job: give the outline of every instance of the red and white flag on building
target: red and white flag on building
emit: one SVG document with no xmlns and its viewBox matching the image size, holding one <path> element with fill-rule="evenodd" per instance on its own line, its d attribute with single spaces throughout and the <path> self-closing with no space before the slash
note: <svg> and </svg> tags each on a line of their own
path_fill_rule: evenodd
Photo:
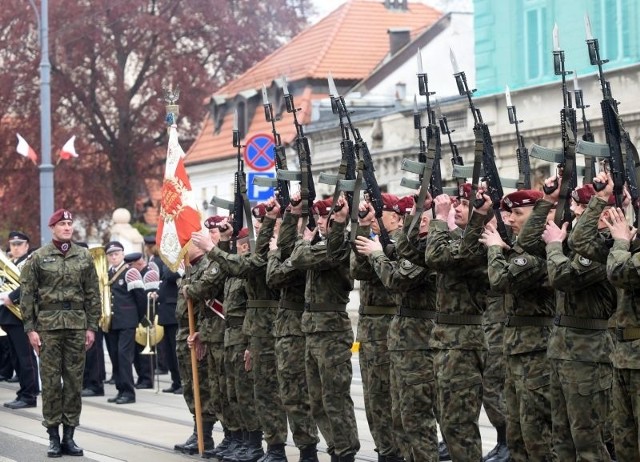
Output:
<svg viewBox="0 0 640 462">
<path fill-rule="evenodd" d="M 156 240 L 161 258 L 169 266 L 172 271 L 177 271 L 183 258 L 187 251 L 187 245 L 190 241 L 192 232 L 197 232 L 201 230 L 201 217 L 184 165 L 184 152 L 179 144 L 176 126 L 172 125 L 169 129 L 169 136 L 166 165 L 162 189 L 162 194 L 159 223 L 156 236 Z"/>
<path fill-rule="evenodd" d="M 16 134 L 18 142 L 16 149 L 19 154 L 25 157 L 30 159 L 37 166 L 38 157 L 35 151 L 20 134 Z"/>
<path fill-rule="evenodd" d="M 77 159 L 78 155 L 76 152 L 74 144 L 76 136 L 74 135 L 65 143 L 61 150 L 59 154 L 59 159 L 67 160 L 73 157 Z"/>
</svg>

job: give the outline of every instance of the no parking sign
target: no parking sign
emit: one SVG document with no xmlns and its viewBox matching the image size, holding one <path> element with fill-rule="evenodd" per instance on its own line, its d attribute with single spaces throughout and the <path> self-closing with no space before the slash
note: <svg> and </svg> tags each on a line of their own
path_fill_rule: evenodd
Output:
<svg viewBox="0 0 640 462">
<path fill-rule="evenodd" d="M 245 145 L 244 154 L 245 165 L 251 170 L 259 171 L 259 172 L 273 169 L 275 164 L 274 155 L 274 150 L 275 144 L 272 136 L 267 134 L 257 134 L 250 138 Z"/>
</svg>

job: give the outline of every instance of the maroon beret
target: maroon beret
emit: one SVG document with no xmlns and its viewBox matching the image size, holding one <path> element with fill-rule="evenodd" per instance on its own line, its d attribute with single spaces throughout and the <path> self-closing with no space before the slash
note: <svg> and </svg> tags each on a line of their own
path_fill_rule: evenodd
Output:
<svg viewBox="0 0 640 462">
<path fill-rule="evenodd" d="M 71 220 L 72 222 L 73 218 L 71 212 L 65 209 L 58 209 L 58 210 L 54 212 L 52 216 L 50 218 L 48 224 L 48 226 L 53 226 L 57 223 L 64 220 Z"/>
<path fill-rule="evenodd" d="M 398 203 L 399 199 L 396 195 L 388 193 L 382 193 L 381 196 L 382 196 L 383 206 L 383 211 L 386 211 L 395 212 L 394 206 Z"/>
<path fill-rule="evenodd" d="M 590 200 L 596 193 L 594 189 L 592 184 L 588 183 L 573 190 L 571 194 L 574 201 L 580 204 L 588 204 Z M 609 198 L 607 205 L 611 206 L 615 205 L 615 195 L 612 194 Z"/>
<path fill-rule="evenodd" d="M 259 203 L 251 209 L 252 214 L 255 218 L 259 219 L 263 219 L 266 215 L 266 205 L 263 203 Z"/>
<path fill-rule="evenodd" d="M 413 206 L 415 202 L 413 195 L 409 195 L 403 197 L 399 199 L 393 207 L 393 211 L 401 215 L 405 215 L 410 213 Z"/>
<path fill-rule="evenodd" d="M 223 221 L 226 217 L 221 216 L 217 215 L 214 215 L 207 218 L 204 223 L 204 226 L 209 229 L 213 229 L 217 227 L 217 225 Z"/>
<path fill-rule="evenodd" d="M 313 205 L 313 213 L 322 216 L 327 216 L 331 209 L 333 200 L 331 196 L 329 198 L 322 200 L 317 200 Z"/>
<path fill-rule="evenodd" d="M 472 185 L 471 183 L 465 183 L 461 185 L 460 185 L 458 189 L 458 198 L 460 198 L 470 200 L 472 199 L 471 195 L 473 190 Z"/>
<path fill-rule="evenodd" d="M 513 192 L 503 197 L 501 204 L 501 210 L 510 211 L 514 208 L 532 206 L 540 199 L 543 197 L 542 191 L 536 190 L 528 190 L 526 189 Z"/>
<path fill-rule="evenodd" d="M 247 227 L 243 227 L 239 232 L 237 236 L 237 239 L 241 239 L 246 238 L 249 236 L 249 231 Z"/>
</svg>

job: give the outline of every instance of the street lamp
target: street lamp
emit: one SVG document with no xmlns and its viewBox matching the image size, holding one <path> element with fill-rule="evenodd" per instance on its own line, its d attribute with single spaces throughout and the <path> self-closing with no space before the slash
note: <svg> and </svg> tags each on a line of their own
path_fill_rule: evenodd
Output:
<svg viewBox="0 0 640 462">
<path fill-rule="evenodd" d="M 48 218 L 53 214 L 54 208 L 53 204 L 54 198 L 54 167 L 51 161 L 51 121 L 50 68 L 48 42 L 48 0 L 41 0 L 41 9 L 40 14 L 33 0 L 28 0 L 35 12 L 39 29 L 40 47 L 40 101 L 41 123 L 41 163 L 39 167 L 40 173 L 40 228 L 41 244 L 43 245 L 51 239 L 51 235 L 48 225 Z"/>
</svg>

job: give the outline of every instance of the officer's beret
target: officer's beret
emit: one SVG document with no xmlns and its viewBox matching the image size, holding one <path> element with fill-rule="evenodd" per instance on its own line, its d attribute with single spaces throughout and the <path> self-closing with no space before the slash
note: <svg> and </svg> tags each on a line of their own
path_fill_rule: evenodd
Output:
<svg viewBox="0 0 640 462">
<path fill-rule="evenodd" d="M 221 216 L 217 215 L 214 215 L 207 218 L 204 223 L 204 226 L 209 229 L 213 229 L 217 227 L 217 225 L 223 221 L 226 217 Z"/>
<path fill-rule="evenodd" d="M 128 263 L 134 262 L 142 258 L 142 253 L 138 252 L 135 252 L 127 254 L 124 256 L 124 260 L 127 264 Z"/>
<path fill-rule="evenodd" d="M 147 245 L 155 245 L 156 243 L 156 238 L 155 234 L 148 234 L 150 235 L 145 235 L 143 239 L 144 239 L 144 243 Z"/>
<path fill-rule="evenodd" d="M 501 204 L 501 209 L 510 212 L 514 208 L 533 206 L 537 201 L 543 197 L 542 191 L 536 190 L 525 190 L 527 189 L 513 192 L 503 197 Z"/>
<path fill-rule="evenodd" d="M 472 188 L 472 187 L 471 183 L 465 183 L 461 185 L 460 185 L 458 189 L 458 198 L 463 199 L 471 200 Z"/>
<path fill-rule="evenodd" d="M 397 213 L 401 215 L 405 215 L 410 213 L 414 205 L 415 201 L 413 195 L 409 195 L 403 197 L 399 199 L 395 205 L 393 206 L 393 210 Z"/>
<path fill-rule="evenodd" d="M 11 231 L 9 234 L 9 242 L 11 243 L 13 242 L 18 243 L 29 242 L 30 240 L 28 236 L 28 235 L 19 231 Z"/>
<path fill-rule="evenodd" d="M 237 239 L 243 239 L 248 237 L 249 235 L 249 231 L 247 227 L 245 227 L 241 229 L 238 234 Z"/>
<path fill-rule="evenodd" d="M 255 218 L 259 219 L 263 219 L 266 215 L 266 205 L 263 203 L 259 203 L 251 209 L 252 214 Z"/>
<path fill-rule="evenodd" d="M 588 204 L 590 200 L 596 193 L 594 188 L 592 184 L 588 183 L 579 188 L 574 189 L 571 194 L 574 201 L 580 204 Z M 609 198 L 607 205 L 611 206 L 615 205 L 615 195 L 612 194 Z"/>
<path fill-rule="evenodd" d="M 396 205 L 399 199 L 398 196 L 388 193 L 382 193 L 383 209 L 385 211 L 395 212 L 394 206 Z"/>
<path fill-rule="evenodd" d="M 57 223 L 64 220 L 73 220 L 73 218 L 71 212 L 65 209 L 59 209 L 53 213 L 49 220 L 48 225 L 49 227 L 53 226 Z"/>
<path fill-rule="evenodd" d="M 108 254 L 117 251 L 124 251 L 124 247 L 120 242 L 116 241 L 109 241 L 105 246 L 105 253 Z"/>
<path fill-rule="evenodd" d="M 313 205 L 312 210 L 313 208 L 313 213 L 322 216 L 327 216 L 331 209 L 333 200 L 331 196 L 329 198 L 322 200 L 317 200 Z"/>
</svg>

